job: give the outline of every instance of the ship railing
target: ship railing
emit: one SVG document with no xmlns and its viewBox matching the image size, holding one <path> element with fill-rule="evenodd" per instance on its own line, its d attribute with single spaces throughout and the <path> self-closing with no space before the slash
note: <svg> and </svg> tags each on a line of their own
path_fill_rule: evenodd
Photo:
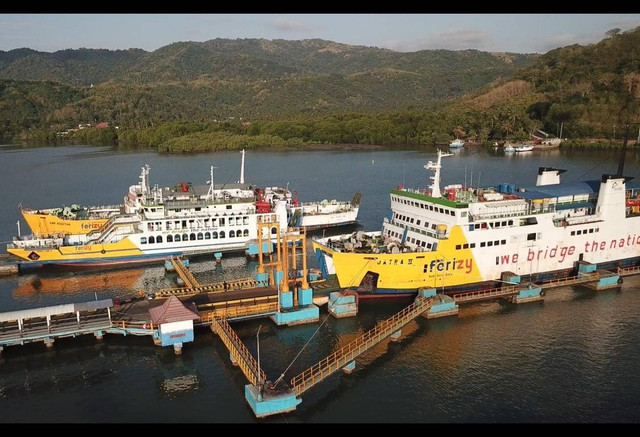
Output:
<svg viewBox="0 0 640 437">
<path fill-rule="evenodd" d="M 244 197 L 240 198 L 236 197 L 231 197 L 227 199 L 222 198 L 210 199 L 199 199 L 194 201 L 190 200 L 165 200 L 163 204 L 146 203 L 144 206 L 163 206 L 166 208 L 176 208 L 187 207 L 191 208 L 200 207 L 205 207 L 209 205 L 213 205 L 235 203 L 254 203 L 257 199 L 254 197 Z"/>
<path fill-rule="evenodd" d="M 487 213 L 481 214 L 483 213 L 476 214 L 468 213 L 468 221 L 471 223 L 477 220 L 483 220 L 501 218 L 507 218 L 523 216 L 529 215 L 533 215 L 535 212 L 523 211 L 518 212 L 504 213 Z M 549 212 L 545 210 L 544 212 Z"/>
</svg>

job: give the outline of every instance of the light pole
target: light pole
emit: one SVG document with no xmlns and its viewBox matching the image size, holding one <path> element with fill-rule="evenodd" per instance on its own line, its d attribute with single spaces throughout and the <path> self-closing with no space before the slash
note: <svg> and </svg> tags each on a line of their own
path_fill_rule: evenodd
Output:
<svg viewBox="0 0 640 437">
<path fill-rule="evenodd" d="M 258 377 L 258 400 L 261 400 L 262 396 L 262 384 L 261 377 L 260 358 L 259 337 L 260 330 L 262 325 L 260 325 L 257 332 L 256 336 L 257 346 L 257 355 Z"/>
</svg>

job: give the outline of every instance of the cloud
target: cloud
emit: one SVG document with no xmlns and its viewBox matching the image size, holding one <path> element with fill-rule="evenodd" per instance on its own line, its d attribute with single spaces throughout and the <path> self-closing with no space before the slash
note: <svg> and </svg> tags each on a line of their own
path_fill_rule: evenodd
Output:
<svg viewBox="0 0 640 437">
<path fill-rule="evenodd" d="M 312 27 L 307 24 L 300 21 L 289 20 L 278 18 L 272 21 L 272 26 L 279 31 L 291 32 L 289 31 L 296 32 L 302 32 L 312 30 Z"/>
<path fill-rule="evenodd" d="M 399 51 L 416 51 L 428 49 L 444 49 L 453 50 L 476 49 L 485 49 L 490 48 L 493 42 L 490 36 L 484 31 L 473 29 L 452 29 L 440 33 L 408 40 L 389 40 L 382 43 L 383 47 Z"/>
<path fill-rule="evenodd" d="M 34 23 L 26 21 L 22 22 L 18 21 L 0 21 L 0 31 L 12 31 L 29 29 L 34 27 Z"/>
<path fill-rule="evenodd" d="M 585 45 L 596 43 L 607 37 L 605 32 L 590 32 L 585 34 L 563 33 L 554 35 L 542 40 L 531 46 L 531 49 L 535 52 L 540 53 L 544 53 L 557 48 L 576 44 Z"/>
</svg>

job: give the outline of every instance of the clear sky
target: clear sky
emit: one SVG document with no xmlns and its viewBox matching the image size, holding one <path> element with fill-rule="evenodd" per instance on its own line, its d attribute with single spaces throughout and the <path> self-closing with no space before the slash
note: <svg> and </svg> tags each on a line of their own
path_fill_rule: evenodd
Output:
<svg viewBox="0 0 640 437">
<path fill-rule="evenodd" d="M 26 47 L 42 51 L 52 51 L 79 47 L 115 49 L 140 48 L 150 51 L 173 42 L 184 41 L 204 41 L 216 38 L 231 38 L 302 39 L 319 38 L 343 43 L 387 48 L 400 51 L 413 51 L 425 49 L 476 49 L 485 51 L 534 52 L 543 53 L 553 48 L 574 44 L 588 44 L 604 39 L 606 31 L 615 28 L 626 30 L 640 26 L 640 14 L 0 14 L 0 51 Z"/>
</svg>

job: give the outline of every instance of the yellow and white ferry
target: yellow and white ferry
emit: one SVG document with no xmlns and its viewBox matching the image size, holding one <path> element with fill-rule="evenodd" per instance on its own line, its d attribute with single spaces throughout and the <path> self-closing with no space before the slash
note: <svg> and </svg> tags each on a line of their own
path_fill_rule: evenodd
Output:
<svg viewBox="0 0 640 437">
<path fill-rule="evenodd" d="M 12 243 L 7 245 L 7 251 L 27 264 L 49 264 L 83 266 L 99 266 L 146 262 L 163 259 L 172 255 L 186 255 L 237 250 L 244 250 L 249 241 L 257 238 L 257 223 L 275 223 L 269 230 L 274 236 L 277 232 L 276 222 L 283 232 L 287 226 L 287 207 L 289 199 L 272 191 L 266 199 L 264 190 L 245 183 L 214 185 L 212 166 L 209 185 L 193 185 L 181 184 L 176 187 L 151 187 L 148 180 L 150 168 L 146 165 L 142 170 L 139 184 L 131 185 L 122 205 L 115 212 L 111 211 L 99 227 L 88 232 L 69 233 L 62 231 L 38 235 L 15 237 Z"/>
<path fill-rule="evenodd" d="M 94 206 L 86 207 L 74 204 L 57 208 L 41 209 L 21 208 L 22 214 L 34 237 L 44 237 L 88 234 L 99 230 L 106 225 L 110 218 L 125 211 L 124 204 L 105 206 Z M 323 200 L 319 202 L 309 202 L 299 203 L 296 195 L 287 188 L 275 187 L 266 187 L 262 192 L 264 199 L 270 201 L 275 198 L 287 201 L 287 220 L 290 226 L 303 227 L 308 230 L 313 230 L 331 227 L 349 225 L 357 223 L 357 219 L 361 197 L 361 193 L 356 193 L 351 201 Z M 192 189 L 191 185 L 181 182 L 173 188 L 173 192 L 187 192 Z M 242 149 L 242 160 L 239 184 L 244 184 L 244 173 L 245 151 Z"/>
<path fill-rule="evenodd" d="M 538 280 L 565 274 L 575 269 L 577 261 L 586 261 L 600 266 L 633 265 L 640 261 L 640 186 L 620 174 L 602 176 L 601 180 L 560 183 L 560 175 L 565 170 L 539 167 L 536 185 L 518 188 L 513 184 L 502 184 L 493 188 L 471 188 L 460 184 L 447 186 L 440 191 L 441 158 L 452 155 L 438 151 L 437 162 L 429 161 L 425 168 L 434 172 L 429 189 L 411 189 L 400 186 L 390 191 L 392 215 L 384 220 L 381 232 L 364 232 L 314 239 L 313 246 L 323 276 L 336 275 L 340 288 L 356 288 L 362 296 L 412 294 L 422 287 L 452 290 L 494 284 L 505 271 Z"/>
</svg>

